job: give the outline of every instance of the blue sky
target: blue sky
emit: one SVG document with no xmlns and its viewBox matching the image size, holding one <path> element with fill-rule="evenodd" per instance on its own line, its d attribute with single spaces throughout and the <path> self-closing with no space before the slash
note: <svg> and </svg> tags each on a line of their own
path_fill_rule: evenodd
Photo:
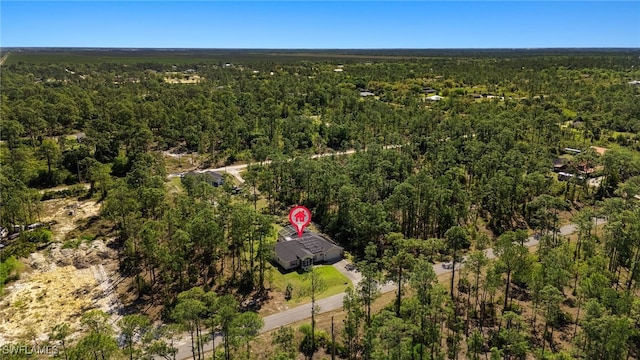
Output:
<svg viewBox="0 0 640 360">
<path fill-rule="evenodd" d="M 537 1 L 533 2 L 521 1 L 412 1 L 408 2 L 360 1 L 287 1 L 283 2 L 163 1 L 95 1 L 73 2 L 8 1 L 2 0 L 0 4 L 0 47 L 127 47 L 178 48 L 529 48 L 552 47 L 640 47 L 640 1 Z"/>
</svg>

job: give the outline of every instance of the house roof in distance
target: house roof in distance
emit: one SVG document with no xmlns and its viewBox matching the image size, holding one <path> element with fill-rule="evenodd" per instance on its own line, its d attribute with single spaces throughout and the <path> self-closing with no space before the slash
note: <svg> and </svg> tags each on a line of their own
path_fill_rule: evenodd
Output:
<svg viewBox="0 0 640 360">
<path fill-rule="evenodd" d="M 556 168 L 561 168 L 567 165 L 567 163 L 566 159 L 558 158 L 557 158 L 553 160 L 553 167 Z"/>
<path fill-rule="evenodd" d="M 208 176 L 211 181 L 219 183 L 222 183 L 224 179 L 223 175 L 220 173 L 208 170 L 209 171 L 198 172 L 200 171 L 193 171 L 185 173 L 181 176 L 199 176 L 197 175 L 204 176 Z"/>
</svg>

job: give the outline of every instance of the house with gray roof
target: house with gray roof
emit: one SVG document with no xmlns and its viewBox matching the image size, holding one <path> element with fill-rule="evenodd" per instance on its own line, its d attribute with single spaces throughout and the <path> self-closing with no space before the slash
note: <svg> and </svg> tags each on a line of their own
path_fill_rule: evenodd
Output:
<svg viewBox="0 0 640 360">
<path fill-rule="evenodd" d="M 205 181 L 211 185 L 215 187 L 220 186 L 224 184 L 224 178 L 222 174 L 217 172 L 211 171 L 207 171 L 201 172 L 191 171 L 193 172 L 183 173 L 179 176 L 182 178 L 187 178 L 191 177 L 197 181 Z"/>
<path fill-rule="evenodd" d="M 301 237 L 298 237 L 296 230 L 290 225 L 281 230 L 279 234 L 278 241 L 275 245 L 274 252 L 274 260 L 285 270 L 295 269 L 300 267 L 304 269 L 316 263 L 331 263 L 339 261 L 342 257 L 343 252 L 343 248 L 318 234 L 305 229 Z"/>
</svg>

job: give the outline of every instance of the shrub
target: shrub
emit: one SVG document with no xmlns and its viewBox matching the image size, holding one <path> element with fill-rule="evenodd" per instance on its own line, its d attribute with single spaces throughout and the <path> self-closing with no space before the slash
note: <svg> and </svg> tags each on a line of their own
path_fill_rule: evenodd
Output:
<svg viewBox="0 0 640 360">
<path fill-rule="evenodd" d="M 7 259 L 3 262 L 0 263 L 0 294 L 3 289 L 5 284 L 10 281 L 17 279 L 19 271 L 22 269 L 22 265 L 16 258 L 12 256 Z"/>
<path fill-rule="evenodd" d="M 36 251 L 36 245 L 33 243 L 25 241 L 16 241 L 16 242 L 6 247 L 3 251 L 3 255 L 8 257 L 13 256 L 17 258 L 23 258 L 28 256 L 32 253 Z"/>
<path fill-rule="evenodd" d="M 58 191 L 45 191 L 42 197 L 42 201 L 46 200 L 62 198 L 79 197 L 85 195 L 87 191 L 84 186 L 77 184 L 71 186 L 67 189 Z"/>
<path fill-rule="evenodd" d="M 287 301 L 291 299 L 292 297 L 293 288 L 291 284 L 289 282 L 286 287 L 285 294 L 284 296 Z"/>
<path fill-rule="evenodd" d="M 80 245 L 82 242 L 82 240 L 77 238 L 75 238 L 65 242 L 62 247 L 62 249 L 77 249 Z"/>
<path fill-rule="evenodd" d="M 52 234 L 50 230 L 42 228 L 39 228 L 32 231 L 25 231 L 20 234 L 20 240 L 29 242 L 37 244 L 46 244 L 50 242 L 52 238 Z"/>
</svg>

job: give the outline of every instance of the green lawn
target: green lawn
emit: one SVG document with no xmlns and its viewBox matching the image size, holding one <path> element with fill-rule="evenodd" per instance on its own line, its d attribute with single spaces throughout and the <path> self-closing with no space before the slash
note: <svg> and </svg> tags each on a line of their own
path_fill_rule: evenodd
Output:
<svg viewBox="0 0 640 360">
<path fill-rule="evenodd" d="M 281 273 L 278 268 L 272 268 L 273 279 L 271 281 L 271 285 L 274 290 L 284 293 L 288 284 L 291 284 L 293 290 L 291 300 L 287 303 L 294 305 L 310 302 L 310 280 L 307 274 L 300 272 L 293 271 L 285 274 Z M 324 285 L 322 291 L 316 294 L 317 299 L 325 298 L 345 291 L 347 287 L 352 286 L 351 281 L 343 275 L 331 265 L 317 265 L 313 268 L 319 273 Z"/>
</svg>

